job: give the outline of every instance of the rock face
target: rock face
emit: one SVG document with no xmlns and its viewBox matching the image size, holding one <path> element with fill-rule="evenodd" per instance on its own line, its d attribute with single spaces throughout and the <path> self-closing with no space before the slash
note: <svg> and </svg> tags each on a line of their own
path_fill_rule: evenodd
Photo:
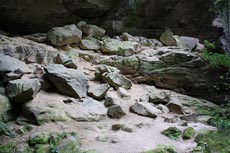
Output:
<svg viewBox="0 0 230 153">
<path fill-rule="evenodd" d="M 85 97 L 87 92 L 88 86 L 87 80 L 85 76 L 81 73 L 76 70 L 72 69 L 65 68 L 63 65 L 53 64 L 52 64 L 48 66 L 47 67 L 45 70 L 49 79 L 61 93 L 77 98 L 81 98 Z"/>
<path fill-rule="evenodd" d="M 116 1 L 118 0 L 74 0 L 76 1 L 68 0 L 62 1 L 50 0 L 46 1 L 40 0 L 24 1 L 20 3 L 17 3 L 6 0 L 1 0 L 0 7 L 1 13 L 0 18 L 2 22 L 0 29 L 3 29 L 7 31 L 24 33 L 47 32 L 50 28 L 65 25 L 72 23 L 76 24 L 82 20 L 87 20 L 90 24 L 102 25 L 109 33 L 114 33 L 126 31 L 140 35 L 159 37 L 164 30 L 164 26 L 171 29 L 179 35 L 199 36 L 201 37 L 210 35 L 211 39 L 215 33 L 211 28 L 211 24 L 214 17 L 211 12 L 207 11 L 210 6 L 210 1 L 208 0 L 203 1 L 203 5 L 201 5 L 199 0 L 190 1 L 178 0 L 144 0 L 130 1 L 122 0 Z"/>
<path fill-rule="evenodd" d="M 77 26 L 73 24 L 71 25 L 67 25 L 63 27 L 56 27 L 51 29 L 48 33 L 48 39 L 51 43 L 52 45 L 59 46 L 70 45 L 68 44 L 78 43 L 80 40 L 82 36 L 82 31 L 76 27 Z"/>
<path fill-rule="evenodd" d="M 10 81 L 6 88 L 6 93 L 9 98 L 12 102 L 19 103 L 28 102 L 26 101 L 32 100 L 39 91 L 41 86 L 41 85 L 38 79 L 18 79 L 16 80 Z"/>
</svg>

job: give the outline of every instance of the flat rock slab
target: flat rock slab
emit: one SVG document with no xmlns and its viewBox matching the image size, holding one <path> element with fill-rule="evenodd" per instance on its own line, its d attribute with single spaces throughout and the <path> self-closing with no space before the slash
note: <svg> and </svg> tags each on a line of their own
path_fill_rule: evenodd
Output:
<svg viewBox="0 0 230 153">
<path fill-rule="evenodd" d="M 105 96 L 106 92 L 109 90 L 110 86 L 107 84 L 103 84 L 99 85 L 96 85 L 90 86 L 88 91 L 88 95 L 98 100 L 102 100 Z"/>
<path fill-rule="evenodd" d="M 61 93 L 66 95 L 71 96 L 75 98 L 81 98 L 86 97 L 87 92 L 88 88 L 88 82 L 84 74 L 76 70 L 67 68 L 62 65 L 55 64 L 51 64 L 45 68 L 45 70 L 47 73 L 48 78 Z"/>
</svg>

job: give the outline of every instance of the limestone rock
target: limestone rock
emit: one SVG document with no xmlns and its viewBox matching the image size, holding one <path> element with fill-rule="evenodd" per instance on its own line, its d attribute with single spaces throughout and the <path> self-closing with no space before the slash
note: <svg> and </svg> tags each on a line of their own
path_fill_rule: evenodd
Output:
<svg viewBox="0 0 230 153">
<path fill-rule="evenodd" d="M 8 121 L 8 113 L 11 109 L 12 108 L 11 104 L 9 100 L 6 96 L 0 94 L 0 122 L 4 122 Z"/>
<path fill-rule="evenodd" d="M 127 114 L 122 110 L 121 106 L 117 105 L 113 105 L 115 106 L 112 106 L 109 108 L 107 113 L 109 117 L 110 116 L 112 118 L 120 118 L 124 116 L 125 115 Z"/>
<path fill-rule="evenodd" d="M 88 86 L 87 80 L 85 76 L 80 72 L 76 70 L 72 69 L 65 68 L 63 65 L 53 64 L 51 64 L 45 68 L 46 73 L 47 71 L 47 76 L 48 78 L 55 86 L 61 93 L 77 98 L 81 98 L 85 97 L 87 92 Z"/>
<path fill-rule="evenodd" d="M 191 37 L 183 36 L 182 37 L 181 35 L 180 40 L 185 46 L 186 47 L 190 49 L 191 50 L 195 49 L 195 48 L 199 42 L 199 39 Z"/>
<path fill-rule="evenodd" d="M 2 77 L 7 73 L 8 73 L 12 72 L 16 70 L 16 71 L 18 70 L 22 71 L 23 74 L 27 73 L 31 73 L 32 72 L 25 63 L 22 62 L 15 58 L 5 55 L 4 55 L 0 53 L 0 76 Z"/>
<path fill-rule="evenodd" d="M 88 24 L 84 25 L 82 31 L 83 29 L 83 33 L 87 34 L 88 36 L 92 36 L 99 39 L 103 37 L 105 35 L 106 31 L 102 28 L 99 27 L 95 25 L 91 25 Z"/>
<path fill-rule="evenodd" d="M 100 84 L 102 85 L 90 86 L 88 91 L 88 95 L 98 100 L 102 100 L 105 96 L 106 93 L 109 89 L 111 87 L 107 84 Z"/>
<path fill-rule="evenodd" d="M 72 59 L 63 54 L 59 53 L 55 58 L 56 59 L 54 59 L 56 64 L 62 64 L 66 67 L 68 68 L 77 69 L 78 67 L 76 62 Z"/>
<path fill-rule="evenodd" d="M 77 25 L 72 24 L 71 25 L 67 25 L 63 27 L 55 27 L 51 29 L 48 33 L 48 39 L 51 43 L 52 45 L 59 46 L 63 46 L 79 42 L 82 36 L 82 31 L 75 26 Z"/>
<path fill-rule="evenodd" d="M 159 115 L 161 112 L 160 110 L 155 107 L 150 103 L 146 102 L 138 102 L 136 103 L 132 106 L 130 107 L 130 111 L 139 115 L 152 118 L 156 118 L 158 113 Z"/>
<path fill-rule="evenodd" d="M 99 50 L 100 48 L 101 47 L 97 44 L 97 40 L 95 40 L 91 38 L 92 39 L 83 39 L 81 40 L 79 45 L 81 49 L 86 50 Z"/>
<path fill-rule="evenodd" d="M 100 65 L 96 67 L 95 78 L 99 80 L 102 80 L 102 75 L 105 73 L 110 72 L 108 73 L 112 72 L 119 73 L 120 71 L 120 70 L 114 67 L 109 66 L 102 64 L 104 65 Z"/>
<path fill-rule="evenodd" d="M 132 86 L 132 82 L 128 79 L 122 75 L 118 74 L 114 72 L 110 72 L 112 73 L 107 73 L 103 74 L 102 79 L 103 77 L 103 81 L 107 83 L 111 86 L 117 89 L 117 88 L 122 87 L 125 89 L 127 89 L 127 90 L 131 88 Z"/>
<path fill-rule="evenodd" d="M 36 95 L 40 89 L 41 85 L 38 79 L 30 79 L 22 78 L 24 79 L 19 79 L 11 81 L 9 83 L 6 87 L 6 93 L 9 98 L 12 102 L 19 103 L 23 103 L 33 99 Z"/>
<path fill-rule="evenodd" d="M 177 41 L 174 37 L 172 31 L 170 29 L 166 29 L 164 33 L 163 32 L 160 38 L 161 42 L 163 42 L 165 45 L 170 46 L 177 46 Z"/>
</svg>

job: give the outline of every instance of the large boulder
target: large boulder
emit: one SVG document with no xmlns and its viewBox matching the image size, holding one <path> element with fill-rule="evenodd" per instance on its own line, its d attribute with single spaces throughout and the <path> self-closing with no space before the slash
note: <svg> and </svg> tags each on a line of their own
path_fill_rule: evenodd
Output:
<svg viewBox="0 0 230 153">
<path fill-rule="evenodd" d="M 82 36 L 82 31 L 79 29 L 78 29 L 76 25 L 72 24 L 71 25 L 67 25 L 63 27 L 55 27 L 51 29 L 48 33 L 48 39 L 51 43 L 52 45 L 59 46 L 63 46 L 79 42 Z"/>
<path fill-rule="evenodd" d="M 91 25 L 87 24 L 85 25 L 84 25 L 82 29 L 84 31 L 82 32 L 86 34 L 86 35 L 94 37 L 98 39 L 102 38 L 105 34 L 106 32 L 104 29 L 95 25 Z"/>
<path fill-rule="evenodd" d="M 23 73 L 25 74 L 26 73 L 30 73 L 33 71 L 31 70 L 30 70 L 26 64 L 21 61 L 18 60 L 18 59 L 5 55 L 1 53 L 0 54 L 0 77 L 2 77 L 7 73 L 19 70 Z"/>
<path fill-rule="evenodd" d="M 48 78 L 62 94 L 68 95 L 77 98 L 81 98 L 86 97 L 88 88 L 88 83 L 86 78 L 83 73 L 73 69 L 69 69 L 63 66 L 64 65 L 55 64 L 51 64 L 45 68 L 46 73 L 47 71 L 47 76 Z"/>
<path fill-rule="evenodd" d="M 139 115 L 152 118 L 156 118 L 159 113 L 160 115 L 161 111 L 155 107 L 150 103 L 146 102 L 138 102 L 136 103 L 130 107 L 130 111 Z"/>
<path fill-rule="evenodd" d="M 41 86 L 41 85 L 38 79 L 33 79 L 21 78 L 23 79 L 19 79 L 11 81 L 10 81 L 6 87 L 6 93 L 10 100 L 15 103 L 23 103 L 33 99 L 39 91 Z"/>
</svg>

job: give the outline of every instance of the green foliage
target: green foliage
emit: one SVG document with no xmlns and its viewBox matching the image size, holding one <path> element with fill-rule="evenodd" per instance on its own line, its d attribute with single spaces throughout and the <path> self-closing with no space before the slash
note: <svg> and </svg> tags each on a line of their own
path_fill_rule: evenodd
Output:
<svg viewBox="0 0 230 153">
<path fill-rule="evenodd" d="M 193 153 L 218 153 L 229 153 L 230 151 L 230 140 L 229 129 L 222 131 L 211 131 L 207 133 L 198 135 L 196 138 L 196 143 L 197 141 L 198 145 L 197 147 L 193 149 Z"/>
<path fill-rule="evenodd" d="M 206 51 L 203 53 L 203 57 L 204 59 L 209 61 L 211 65 L 211 66 L 216 67 L 222 66 L 224 67 L 228 67 L 226 68 L 230 67 L 230 56 L 224 54 L 214 53 Z"/>
<path fill-rule="evenodd" d="M 162 134 L 174 140 L 180 139 L 179 138 L 182 132 L 180 130 L 175 127 L 169 127 L 169 128 L 163 131 Z"/>
<path fill-rule="evenodd" d="M 209 119 L 208 123 L 213 126 L 215 126 L 220 130 L 230 129 L 230 111 L 228 110 L 221 110 L 214 112 L 214 117 L 210 119 Z"/>
<path fill-rule="evenodd" d="M 8 136 L 13 138 L 14 136 L 13 132 L 11 131 L 7 125 L 8 124 L 6 124 L 2 122 L 0 122 L 0 135 L 3 135 Z"/>
<path fill-rule="evenodd" d="M 195 134 L 195 130 L 191 127 L 189 127 L 185 129 L 183 133 L 183 139 L 191 139 Z"/>
<path fill-rule="evenodd" d="M 175 148 L 171 146 L 161 145 L 159 147 L 153 150 L 144 151 L 143 153 L 176 153 L 175 149 L 173 149 Z"/>
</svg>

